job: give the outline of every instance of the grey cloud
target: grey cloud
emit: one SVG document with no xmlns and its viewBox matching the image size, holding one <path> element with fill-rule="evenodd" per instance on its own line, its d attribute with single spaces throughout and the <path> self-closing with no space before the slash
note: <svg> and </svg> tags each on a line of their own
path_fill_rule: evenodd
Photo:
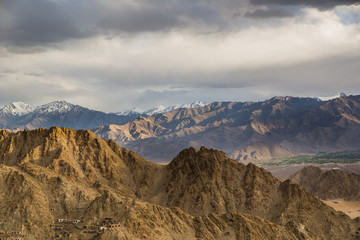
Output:
<svg viewBox="0 0 360 240">
<path fill-rule="evenodd" d="M 166 30 L 182 25 L 182 22 L 178 19 L 176 15 L 173 15 L 161 10 L 157 9 L 141 9 L 143 10 L 135 9 L 120 11 L 115 11 L 100 19 L 98 23 L 101 28 L 107 29 L 111 29 L 123 32 L 133 32 L 156 31 L 162 31 Z"/>
<path fill-rule="evenodd" d="M 33 105 L 40 104 L 56 100 L 65 99 L 75 95 L 75 93 L 64 88 L 59 84 L 55 82 L 48 82 L 32 80 L 23 80 L 18 78 L 18 79 L 7 82 L 6 81 L 0 84 L 0 103 L 1 103 L 0 107 L 14 101 L 22 101 Z"/>
<path fill-rule="evenodd" d="M 245 18 L 246 17 L 254 19 L 259 19 L 278 18 L 288 18 L 296 16 L 294 14 L 294 13 L 288 10 L 281 8 L 273 8 L 265 10 L 259 9 L 253 12 L 248 12 L 245 14 Z"/>
<path fill-rule="evenodd" d="M 32 1 L 22 0 L 15 1 L 11 0 L 5 0 L 0 2 L 0 8 L 2 8 L 3 13 L 0 17 L 0 41 L 11 46 L 28 46 L 45 45 L 60 42 L 69 39 L 83 38 L 87 36 L 86 32 L 80 30 L 76 25 L 70 10 L 73 6 L 67 5 L 64 3 L 53 2 L 45 0 Z"/>
<path fill-rule="evenodd" d="M 50 47 L 56 47 L 60 43 L 67 40 L 86 38 L 99 35 L 112 36 L 119 33 L 130 34 L 140 32 L 167 31 L 174 28 L 189 29 L 196 32 L 218 31 L 228 24 L 235 10 L 245 4 L 234 0 L 225 0 L 219 3 L 215 0 L 200 0 L 196 1 L 184 0 L 156 0 L 152 1 L 136 0 L 130 4 L 126 1 L 94 0 L 60 1 L 50 0 L 0 0 L 0 44 L 5 45 L 11 52 L 28 53 L 43 51 Z"/>
<path fill-rule="evenodd" d="M 144 109 L 155 107 L 153 106 L 161 105 L 176 104 L 182 101 L 189 101 L 193 92 L 192 91 L 180 89 L 181 90 L 158 90 L 146 89 L 136 100 L 134 103 L 138 105 L 142 105 Z M 145 105 L 143 104 L 146 103 Z"/>
<path fill-rule="evenodd" d="M 219 2 L 218 0 L 154 0 L 150 2 L 146 0 L 135 0 L 130 3 L 126 1 L 95 0 L 60 1 L 50 0 L 0 0 L 0 44 L 6 47 L 10 52 L 31 53 L 46 50 L 49 46 L 54 47 L 67 40 L 86 38 L 99 35 L 112 36 L 120 33 L 129 34 L 140 32 L 167 31 L 173 29 L 186 29 L 192 31 L 196 34 L 211 32 L 230 32 L 237 28 L 247 27 L 247 19 L 241 19 L 244 13 L 246 18 L 269 18 L 273 17 L 282 18 L 294 16 L 292 12 L 281 8 L 271 8 L 267 10 L 258 10 L 246 13 L 246 9 L 250 6 L 248 1 L 225 0 Z M 268 5 L 272 4 L 284 6 L 293 5 L 309 5 L 324 9 L 338 5 L 359 3 L 360 0 L 332 0 L 328 1 L 318 0 L 296 0 L 292 1 L 278 0 L 248 0 L 254 5 Z"/>
<path fill-rule="evenodd" d="M 84 75 L 73 76 L 74 85 L 79 86 L 70 90 L 65 88 L 60 84 L 51 81 L 51 74 L 35 78 L 45 80 L 28 80 L 22 77 L 15 78 L 16 72 L 8 71 L 3 74 L 11 74 L 14 78 L 0 82 L 0 103 L 4 105 L 10 102 L 19 100 L 35 105 L 46 103 L 55 100 L 63 99 L 90 108 L 111 112 L 119 111 L 125 108 L 137 107 L 148 108 L 159 104 L 168 105 L 191 102 L 197 100 L 210 101 L 235 101 L 262 100 L 277 95 L 310 96 L 323 96 L 332 95 L 338 92 L 344 92 L 348 94 L 358 94 L 360 90 L 358 74 L 358 68 L 360 61 L 358 57 L 337 56 L 327 59 L 317 60 L 291 65 L 255 69 L 226 71 L 220 71 L 214 74 L 202 72 L 189 74 L 172 74 L 160 76 L 154 73 L 139 73 L 139 76 L 132 76 L 125 72 L 121 73 L 101 74 L 95 69 L 83 69 Z M 87 75 L 92 75 L 101 80 L 86 80 Z M 61 76 L 61 71 L 56 75 Z"/>
<path fill-rule="evenodd" d="M 39 73 L 33 72 L 32 72 L 23 73 L 27 76 L 38 77 L 43 77 L 44 75 Z"/>
<path fill-rule="evenodd" d="M 320 60 L 316 60 L 287 66 L 280 66 L 249 70 L 239 70 L 220 72 L 216 74 L 208 75 L 204 73 L 184 76 L 178 76 L 179 79 L 172 84 L 174 89 L 178 89 L 180 91 L 158 91 L 146 92 L 146 96 L 153 102 L 157 103 L 161 102 L 166 103 L 168 99 L 170 104 L 200 99 L 206 101 L 220 101 L 232 100 L 236 101 L 257 100 L 262 100 L 277 95 L 310 96 L 332 95 L 338 92 L 344 92 L 348 94 L 359 94 L 360 90 L 358 74 L 358 67 L 360 63 L 360 59 L 357 57 L 335 56 L 337 57 Z M 163 79 L 162 85 L 166 83 L 166 79 Z M 144 96 L 143 100 L 147 99 Z M 179 83 L 181 78 L 181 84 Z M 174 94 L 174 96 L 168 95 Z"/>
<path fill-rule="evenodd" d="M 286 0 L 250 0 L 251 3 L 255 5 L 273 5 L 271 4 L 286 6 L 295 6 L 297 5 L 312 6 L 322 10 L 325 10 L 340 5 L 348 5 L 359 4 L 360 2 L 359 0 L 330 0 L 326 1 L 322 0 L 294 0 L 290 1 Z"/>
<path fill-rule="evenodd" d="M 102 29 L 109 29 L 122 32 L 131 33 L 136 32 L 159 31 L 166 31 L 175 28 L 191 28 L 200 24 L 207 26 L 214 26 L 218 27 L 224 24 L 224 22 L 221 16 L 222 9 L 218 9 L 212 4 L 215 0 L 197 1 L 191 1 L 187 0 L 179 1 L 178 0 L 172 1 L 156 0 L 151 2 L 142 0 L 136 0 L 136 7 L 127 5 L 115 8 L 108 8 L 110 7 L 106 2 L 102 3 L 98 3 L 100 8 L 104 9 L 107 14 L 101 17 L 97 25 Z"/>
</svg>

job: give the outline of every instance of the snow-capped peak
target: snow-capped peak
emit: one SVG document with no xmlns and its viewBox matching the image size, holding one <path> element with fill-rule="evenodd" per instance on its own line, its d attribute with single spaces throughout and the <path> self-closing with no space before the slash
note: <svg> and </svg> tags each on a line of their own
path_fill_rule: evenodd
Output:
<svg viewBox="0 0 360 240">
<path fill-rule="evenodd" d="M 13 115 L 20 116 L 24 115 L 34 110 L 35 109 L 31 106 L 25 103 L 21 102 L 13 102 L 3 107 L 0 111 L 0 113 L 9 114 Z"/>
<path fill-rule="evenodd" d="M 200 101 L 195 101 L 195 102 L 188 104 L 181 104 L 173 106 L 168 107 L 163 111 L 166 112 L 176 109 L 185 108 L 198 108 L 203 107 L 208 104 L 209 103 L 207 103 Z"/>
<path fill-rule="evenodd" d="M 157 107 L 153 108 L 150 109 L 143 112 L 143 114 L 151 116 L 152 115 L 162 113 L 167 112 L 166 107 L 162 105 L 158 105 Z"/>
<path fill-rule="evenodd" d="M 348 96 L 344 93 L 339 93 L 333 96 L 327 97 L 316 97 L 322 101 L 326 101 L 341 97 L 345 97 Z"/>
<path fill-rule="evenodd" d="M 190 104 L 185 104 L 181 107 L 186 108 L 184 107 L 189 108 L 198 108 L 203 107 L 207 105 L 208 105 L 208 103 L 200 101 L 196 101 Z"/>
<path fill-rule="evenodd" d="M 143 111 L 144 113 L 144 110 L 136 107 L 135 107 L 131 109 L 118 112 L 117 112 L 114 114 L 126 116 L 135 115 L 140 115 Z"/>
<path fill-rule="evenodd" d="M 143 111 L 142 109 L 138 108 L 133 108 L 129 110 L 125 110 L 120 112 L 118 112 L 115 114 L 122 115 L 127 115 L 125 116 L 133 115 L 137 115 L 135 114 L 141 115 L 145 115 L 150 116 L 156 114 L 168 112 L 176 109 L 185 108 L 198 108 L 203 107 L 208 104 L 209 103 L 207 103 L 200 101 L 195 101 L 195 102 L 188 104 L 180 104 L 172 106 L 166 107 L 162 105 L 157 105 L 159 106 Z"/>
<path fill-rule="evenodd" d="M 166 107 L 165 107 L 162 105 L 160 105 L 156 107 L 143 112 L 143 114 L 151 116 L 151 115 L 168 112 L 176 109 L 185 108 L 196 108 L 203 107 L 208 104 L 207 103 L 200 101 L 195 101 L 195 102 L 188 104 L 180 104 L 172 106 Z"/>
<path fill-rule="evenodd" d="M 52 112 L 65 113 L 77 108 L 78 106 L 68 103 L 67 102 L 62 100 L 63 101 L 57 101 L 51 102 L 47 104 L 37 107 L 35 111 L 38 113 L 50 113 Z"/>
</svg>

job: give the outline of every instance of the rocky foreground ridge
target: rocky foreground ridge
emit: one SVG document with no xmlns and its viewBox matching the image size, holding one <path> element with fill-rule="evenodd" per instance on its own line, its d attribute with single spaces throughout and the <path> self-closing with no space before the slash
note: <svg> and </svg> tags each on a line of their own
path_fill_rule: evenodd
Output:
<svg viewBox="0 0 360 240">
<path fill-rule="evenodd" d="M 252 164 L 244 165 L 226 157 L 224 152 L 202 147 L 198 152 L 195 148 L 184 149 L 169 165 L 159 165 L 142 158 L 136 154 L 118 146 L 111 140 L 102 140 L 88 130 L 75 130 L 54 127 L 50 129 L 27 130 L 15 133 L 0 130 L 0 220 L 2 227 L 0 234 L 7 234 L 13 232 L 30 239 L 208 239 L 359 239 L 359 219 L 352 220 L 345 215 L 332 209 L 297 185 L 288 181 L 282 182 L 273 177 L 270 173 Z M 105 222 L 110 219 L 112 223 Z"/>
</svg>

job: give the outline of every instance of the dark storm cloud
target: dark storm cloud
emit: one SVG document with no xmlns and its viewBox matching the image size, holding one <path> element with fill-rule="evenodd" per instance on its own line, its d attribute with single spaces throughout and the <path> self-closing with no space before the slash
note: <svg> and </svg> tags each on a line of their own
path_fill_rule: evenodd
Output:
<svg viewBox="0 0 360 240">
<path fill-rule="evenodd" d="M 55 2 L 51 2 L 46 0 L 29 1 L 27 0 L 19 0 L 15 1 L 11 0 L 4 0 L 0 2 L 1 13 L 0 16 L 0 41 L 7 45 L 24 46 L 33 46 L 60 42 L 69 39 L 83 38 L 87 36 L 83 31 L 79 30 L 75 24 L 74 18 L 71 13 L 70 8 L 76 6 L 71 6 Z"/>
<path fill-rule="evenodd" d="M 294 14 L 294 13 L 288 10 L 281 8 L 271 8 L 273 9 L 269 9 L 265 10 L 259 9 L 253 12 L 247 12 L 245 15 L 245 17 L 256 19 L 278 18 L 287 18 L 296 16 Z"/>
<path fill-rule="evenodd" d="M 245 17 L 258 19 L 291 17 L 295 14 L 283 8 L 272 8 L 265 10 L 246 11 L 250 3 L 257 5 L 269 5 L 273 4 L 282 6 L 297 5 L 315 6 L 321 9 L 325 9 L 340 5 L 358 4 L 360 0 L 332 0 L 328 1 L 318 0 L 295 0 L 291 1 L 281 0 L 251 0 L 247 1 L 227 0 L 220 1 L 216 0 L 155 0 L 151 1 L 145 0 L 122 1 L 102 0 L 75 0 L 71 1 L 55 0 L 0 0 L 0 43 L 12 52 L 28 53 L 37 52 L 67 40 L 88 38 L 95 36 L 112 36 L 120 33 L 129 34 L 141 32 L 164 32 L 174 29 L 187 29 L 195 33 L 227 31 L 231 32 L 235 28 L 244 27 L 246 20 L 240 18 L 246 13 Z M 234 13 L 238 21 L 234 21 Z"/>
<path fill-rule="evenodd" d="M 156 0 L 152 1 L 138 0 L 131 1 L 89 0 L 64 1 L 58 0 L 0 0 L 0 44 L 4 45 L 12 52 L 30 53 L 40 51 L 44 48 L 67 40 L 87 38 L 94 36 L 110 36 L 120 33 L 130 34 L 140 32 L 152 32 L 167 31 L 175 28 L 188 29 L 201 32 L 201 27 L 207 29 L 222 29 L 228 22 L 228 12 L 238 8 L 244 4 L 233 0 L 225 0 L 220 3 L 214 0 L 200 0 L 196 1 L 184 0 Z"/>
<path fill-rule="evenodd" d="M 329 1 L 321 0 L 291 0 L 293 1 L 285 0 L 250 0 L 251 3 L 255 5 L 273 5 L 271 4 L 286 6 L 292 6 L 299 5 L 310 6 L 315 7 L 322 10 L 329 9 L 335 7 L 339 5 L 348 5 L 359 4 L 360 0 L 327 0 Z"/>
</svg>

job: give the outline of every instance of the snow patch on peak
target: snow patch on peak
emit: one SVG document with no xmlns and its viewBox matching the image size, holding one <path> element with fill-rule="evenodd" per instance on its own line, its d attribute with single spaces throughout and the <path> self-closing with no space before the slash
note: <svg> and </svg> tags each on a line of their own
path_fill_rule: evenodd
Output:
<svg viewBox="0 0 360 240">
<path fill-rule="evenodd" d="M 54 112 L 61 113 L 66 113 L 72 110 L 79 108 L 80 107 L 75 105 L 65 102 L 67 101 L 61 100 L 63 101 L 57 101 L 51 102 L 47 104 L 37 107 L 35 111 L 38 113 L 50 113 Z"/>
<path fill-rule="evenodd" d="M 348 96 L 344 93 L 339 93 L 333 96 L 327 97 L 316 97 L 322 101 L 327 101 L 341 97 L 346 97 Z"/>
<path fill-rule="evenodd" d="M 200 101 L 195 101 L 195 102 L 188 104 L 180 104 L 172 106 L 166 107 L 160 105 L 157 107 L 144 112 L 142 113 L 150 116 L 151 115 L 168 112 L 176 109 L 187 108 L 198 108 L 206 106 L 208 103 Z"/>
<path fill-rule="evenodd" d="M 198 108 L 203 107 L 207 105 L 208 105 L 208 103 L 201 101 L 196 101 L 190 104 L 183 104 L 182 108 Z"/>
<path fill-rule="evenodd" d="M 13 102 L 3 107 L 0 111 L 0 113 L 2 113 L 12 115 L 21 116 L 33 111 L 34 109 L 33 107 L 28 104 L 21 102 Z"/>
<path fill-rule="evenodd" d="M 185 108 L 199 108 L 208 105 L 208 103 L 200 101 L 195 101 L 195 102 L 188 104 L 180 104 L 172 106 L 166 107 L 162 105 L 159 105 L 156 107 L 146 110 L 145 111 L 139 108 L 135 107 L 129 110 L 126 110 L 115 113 L 118 115 L 123 115 L 127 116 L 134 115 L 143 115 L 150 116 L 155 114 L 159 114 L 171 111 L 176 109 Z"/>
<path fill-rule="evenodd" d="M 139 115 L 143 112 L 144 112 L 144 110 L 136 107 L 135 107 L 131 109 L 118 112 L 115 113 L 115 114 L 124 116 Z"/>
<path fill-rule="evenodd" d="M 166 107 L 162 105 L 158 105 L 157 107 L 153 108 L 150 109 L 143 112 L 143 114 L 151 116 L 152 115 L 162 113 L 167 112 L 168 107 L 167 109 Z"/>
</svg>

